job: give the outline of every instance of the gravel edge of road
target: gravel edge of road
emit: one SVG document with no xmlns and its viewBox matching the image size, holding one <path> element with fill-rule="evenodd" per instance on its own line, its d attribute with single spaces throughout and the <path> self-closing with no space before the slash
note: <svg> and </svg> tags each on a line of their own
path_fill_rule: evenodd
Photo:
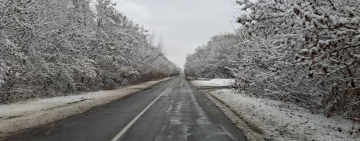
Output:
<svg viewBox="0 0 360 141">
<path fill-rule="evenodd" d="M 127 97 L 132 94 L 142 91 L 161 83 L 171 79 L 174 77 L 170 77 L 155 81 L 151 81 L 142 83 L 137 85 L 127 87 L 114 90 L 110 91 L 117 92 L 123 90 L 123 92 L 115 96 L 107 97 L 100 99 L 96 102 L 92 101 L 85 101 L 80 103 L 76 103 L 72 105 L 50 109 L 44 110 L 48 112 L 36 113 L 25 117 L 21 117 L 18 119 L 14 118 L 9 121 L 0 121 L 0 123 L 4 123 L 0 129 L 0 140 L 5 140 L 14 136 L 19 135 L 28 131 L 32 129 L 46 125 L 50 124 L 50 126 L 58 121 L 66 119 L 72 116 L 84 113 L 94 108 L 105 105 L 114 101 L 120 100 Z M 141 88 L 131 88 L 135 86 L 139 86 Z M 63 113 L 60 115 L 57 113 Z"/>
<path fill-rule="evenodd" d="M 238 114 L 231 109 L 227 104 L 220 100 L 216 98 L 216 97 L 209 93 L 204 90 L 199 90 L 202 94 L 208 98 L 213 104 L 221 110 L 224 115 L 230 119 L 233 124 L 235 124 L 238 129 L 241 130 L 247 139 L 249 141 L 263 141 L 272 140 L 261 132 L 261 130 L 259 131 L 255 131 L 256 130 L 260 130 L 256 127 L 255 127 L 242 119 Z"/>
</svg>

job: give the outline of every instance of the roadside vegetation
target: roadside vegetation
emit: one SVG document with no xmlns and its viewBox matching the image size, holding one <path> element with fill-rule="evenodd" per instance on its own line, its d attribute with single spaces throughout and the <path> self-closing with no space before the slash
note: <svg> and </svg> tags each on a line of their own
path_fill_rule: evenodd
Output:
<svg viewBox="0 0 360 141">
<path fill-rule="evenodd" d="M 0 0 L 0 103 L 8 103 L 31 98 L 61 96 L 73 93 L 98 90 L 103 89 L 113 89 L 117 87 L 171 76 L 179 74 L 180 70 L 171 62 L 165 57 L 162 51 L 162 43 L 155 44 L 153 34 L 144 29 L 141 25 L 135 23 L 114 8 L 115 4 L 110 0 L 98 0 L 94 1 L 88 0 Z"/>
<path fill-rule="evenodd" d="M 237 22 L 243 26 L 234 33 L 214 36 L 206 45 L 199 47 L 194 54 L 188 55 L 184 71 L 186 75 L 194 77 L 221 78 L 235 78 L 234 88 L 238 91 L 254 96 L 271 98 L 282 101 L 287 101 L 311 110 L 315 113 L 323 113 L 328 117 L 339 115 L 355 121 L 360 121 L 360 13 L 360 0 L 328 0 L 324 1 L 312 0 L 261 0 L 254 2 L 247 0 L 238 0 L 237 4 L 241 7 L 242 14 L 237 18 Z"/>
</svg>

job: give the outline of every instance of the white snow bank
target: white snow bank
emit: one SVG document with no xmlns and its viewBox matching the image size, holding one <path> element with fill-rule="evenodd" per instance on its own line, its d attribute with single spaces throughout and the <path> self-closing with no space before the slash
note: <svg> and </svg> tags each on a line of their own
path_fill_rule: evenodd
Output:
<svg viewBox="0 0 360 141">
<path fill-rule="evenodd" d="M 231 86 L 235 81 L 235 79 L 212 79 L 210 80 L 197 80 L 191 81 L 192 84 L 198 87 L 216 87 Z"/>
<path fill-rule="evenodd" d="M 351 121 L 340 117 L 326 118 L 325 116 L 317 114 L 313 114 L 309 111 L 296 105 L 279 101 L 250 97 L 244 94 L 240 94 L 228 89 L 224 89 L 220 90 L 215 90 L 208 92 L 223 102 L 240 115 L 241 115 L 244 120 L 259 128 L 268 136 L 276 140 L 285 141 L 298 140 L 333 141 L 344 140 L 351 141 L 360 140 L 360 125 Z"/>
<path fill-rule="evenodd" d="M 59 120 L 64 119 L 70 116 L 78 114 L 83 113 L 89 110 L 93 107 L 102 105 L 113 101 L 121 98 L 128 95 L 142 90 L 166 80 L 171 78 L 166 78 L 158 81 L 152 81 L 144 83 L 137 85 L 130 86 L 119 89 L 106 91 L 90 92 L 85 94 L 61 97 L 50 98 L 33 100 L 29 100 L 21 103 L 17 103 L 6 105 L 0 105 L 0 140 L 12 134 L 25 129 L 36 127 L 40 125 L 45 125 Z"/>
</svg>

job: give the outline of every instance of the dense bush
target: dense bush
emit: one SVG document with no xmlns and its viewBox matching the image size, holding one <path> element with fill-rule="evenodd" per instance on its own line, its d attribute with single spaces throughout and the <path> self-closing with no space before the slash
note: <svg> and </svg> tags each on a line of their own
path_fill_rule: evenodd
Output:
<svg viewBox="0 0 360 141">
<path fill-rule="evenodd" d="M 178 74 L 179 70 L 176 66 L 166 59 L 161 50 L 161 44 L 157 45 L 153 45 L 153 36 L 146 31 L 142 26 L 135 24 L 124 15 L 115 10 L 114 5 L 110 0 L 97 0 L 96 2 L 89 0 L 2 0 L 0 3 L 0 103 L 7 102 L 36 97 L 53 96 L 68 94 L 74 92 L 95 90 L 102 89 L 112 89 L 118 86 L 136 83 L 170 76 Z"/>
</svg>

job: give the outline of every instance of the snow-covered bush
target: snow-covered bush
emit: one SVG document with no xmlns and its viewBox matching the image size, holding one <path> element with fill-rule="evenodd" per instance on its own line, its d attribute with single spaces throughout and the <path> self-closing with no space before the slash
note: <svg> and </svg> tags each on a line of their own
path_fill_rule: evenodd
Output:
<svg viewBox="0 0 360 141">
<path fill-rule="evenodd" d="M 112 89 L 118 86 L 141 82 L 144 80 L 151 80 L 178 74 L 179 72 L 178 68 L 164 57 L 161 50 L 154 44 L 152 39 L 145 29 L 139 25 L 134 23 L 121 13 L 115 10 L 114 5 L 111 0 L 97 0 L 94 6 L 90 0 L 3 0 L 0 3 L 0 56 L 1 64 L 6 64 L 6 79 L 3 74 L 3 65 L 1 65 L 1 79 L 0 102 L 10 102 L 23 99 L 37 97 L 62 95 L 82 91 L 86 91 L 102 89 Z M 154 67 L 143 68 L 142 64 L 146 64 Z M 155 73 L 159 75 L 148 76 L 147 73 Z M 163 66 L 157 66 L 160 62 Z M 156 61 L 152 60 L 156 57 Z"/>
<path fill-rule="evenodd" d="M 292 58 L 292 54 L 288 47 L 279 43 L 285 38 L 275 36 L 266 38 L 257 36 L 250 36 L 248 31 L 244 29 L 239 36 L 245 40 L 241 41 L 237 46 L 240 50 L 239 55 L 239 59 L 236 61 L 237 67 L 232 68 L 236 81 L 235 85 L 239 91 L 245 91 L 250 94 L 253 94 L 257 96 L 264 96 L 276 98 L 276 99 L 289 100 L 302 106 L 307 107 L 311 107 L 312 100 L 321 94 L 316 88 L 310 86 L 315 82 L 308 81 L 306 77 L 306 69 L 303 68 L 302 65 L 296 64 L 294 59 Z"/>
<path fill-rule="evenodd" d="M 360 53 L 360 1 L 356 0 L 331 0 L 327 1 L 307 0 L 260 0 L 255 3 L 248 0 L 239 0 L 238 2 L 246 12 L 237 21 L 242 24 L 246 30 L 246 35 L 250 38 L 247 45 L 241 45 L 247 42 L 240 43 L 240 47 L 245 49 L 247 53 L 251 52 L 258 55 L 249 61 L 253 66 L 244 66 L 243 62 L 239 64 L 238 68 L 234 69 L 242 85 L 244 76 L 251 77 L 251 82 L 260 82 L 264 81 L 268 83 L 263 90 L 279 93 L 281 98 L 285 95 L 287 99 L 292 100 L 295 98 L 299 101 L 303 100 L 307 101 L 302 94 L 310 94 L 305 97 L 321 96 L 321 103 L 310 102 L 323 108 L 327 114 L 338 113 L 348 117 L 360 117 L 359 91 L 360 87 L 359 71 L 360 65 L 360 61 L 359 57 Z M 245 60 L 249 60 L 249 55 L 246 55 Z"/>
<path fill-rule="evenodd" d="M 5 63 L 0 62 L 0 89 L 3 85 L 4 87 L 5 82 L 7 78 L 7 74 L 9 69 L 6 65 Z"/>
</svg>

